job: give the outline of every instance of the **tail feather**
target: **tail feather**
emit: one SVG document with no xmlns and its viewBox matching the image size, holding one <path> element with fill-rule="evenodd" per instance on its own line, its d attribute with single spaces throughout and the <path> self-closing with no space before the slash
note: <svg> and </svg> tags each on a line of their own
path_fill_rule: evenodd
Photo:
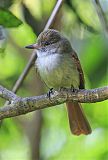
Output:
<svg viewBox="0 0 108 160">
<path fill-rule="evenodd" d="M 74 103 L 72 102 L 68 102 L 66 103 L 67 107 L 69 120 L 71 132 L 76 135 L 84 134 L 86 135 L 91 133 L 91 131 L 92 131 L 88 121 L 82 109 L 81 105 L 75 102 Z"/>
</svg>

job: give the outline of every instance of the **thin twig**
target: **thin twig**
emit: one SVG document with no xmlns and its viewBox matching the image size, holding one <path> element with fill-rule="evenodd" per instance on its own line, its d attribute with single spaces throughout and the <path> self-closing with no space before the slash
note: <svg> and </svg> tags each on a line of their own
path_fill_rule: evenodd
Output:
<svg viewBox="0 0 108 160">
<path fill-rule="evenodd" d="M 49 29 L 52 24 L 58 12 L 62 5 L 63 1 L 64 0 L 58 0 L 58 1 L 53 11 L 52 12 L 52 13 L 44 29 L 45 31 L 46 29 L 47 31 L 48 27 Z"/>
<path fill-rule="evenodd" d="M 27 113 L 40 109 L 41 109 L 53 106 L 61 104 L 67 101 L 71 101 L 83 103 L 93 103 L 102 101 L 108 99 L 108 86 L 101 88 L 94 89 L 88 90 L 85 89 L 81 90 L 76 90 L 76 92 L 71 91 L 73 90 L 67 89 L 59 91 L 54 91 L 50 98 L 45 94 L 40 96 L 28 97 L 23 98 L 16 95 L 14 94 L 10 91 L 6 89 L 1 86 L 0 89 L 0 97 L 7 99 L 11 101 L 10 105 L 6 105 L 6 106 L 0 108 L 0 119 L 8 118 L 9 117 L 13 117 Z M 15 97 L 13 96 L 15 95 Z"/>
</svg>

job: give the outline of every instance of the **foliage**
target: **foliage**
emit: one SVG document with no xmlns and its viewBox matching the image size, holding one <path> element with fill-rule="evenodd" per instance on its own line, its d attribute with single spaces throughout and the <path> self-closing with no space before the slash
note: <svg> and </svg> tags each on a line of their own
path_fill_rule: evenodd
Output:
<svg viewBox="0 0 108 160">
<path fill-rule="evenodd" d="M 41 133 L 40 148 L 40 155 L 41 159 L 52 160 L 74 160 L 93 160 L 91 159 L 100 160 L 108 160 L 108 144 L 107 140 L 108 136 L 108 102 L 104 100 L 104 102 L 92 104 L 85 104 L 83 108 L 89 120 L 93 130 L 92 134 L 87 136 L 83 136 L 77 137 L 71 134 L 69 129 L 67 115 L 65 105 L 61 105 L 60 107 L 49 108 L 42 111 Z M 56 20 L 56 24 L 63 34 L 66 35 L 72 44 L 73 48 L 78 52 L 85 75 L 86 88 L 90 88 L 101 87 L 107 85 L 107 77 L 108 71 L 107 67 L 108 53 L 108 47 L 107 43 L 108 39 L 103 32 L 93 3 L 89 0 L 85 2 L 84 0 L 79 1 L 77 0 L 68 0 L 63 6 L 61 11 L 62 19 L 57 21 Z M 44 28 L 44 25 L 50 14 L 54 4 L 55 0 L 50 1 L 50 0 L 43 1 L 35 0 L 27 0 L 22 3 L 19 1 L 13 2 L 7 7 L 1 6 L 8 9 L 0 9 L 0 23 L 4 23 L 4 27 L 16 27 L 7 30 L 8 35 L 7 46 L 5 52 L 5 56 L 0 56 L 0 84 L 1 84 L 8 88 L 11 88 L 21 73 L 30 56 L 30 52 L 23 47 L 27 45 L 35 42 L 36 35 Z M 29 160 L 31 159 L 32 149 L 33 151 L 32 145 L 36 146 L 33 138 L 36 136 L 35 128 L 32 132 L 32 127 L 36 127 L 36 121 L 33 121 L 36 113 L 32 113 L 27 115 L 21 116 L 18 118 L 10 119 L 6 119 L 0 129 L 0 160 L 10 159 L 14 158 L 14 160 L 22 159 Z M 42 86 L 39 79 L 37 78 L 34 69 L 31 70 L 33 71 L 29 73 L 22 86 L 18 93 L 23 96 L 29 96 L 33 95 L 40 94 L 40 92 L 38 92 Z M 108 9 L 108 5 L 102 3 L 106 14 L 107 16 Z M 4 100 L 0 100 L 0 107 L 4 104 Z M 25 19 L 22 25 L 20 20 Z M 4 11 L 6 16 L 7 17 L 3 16 Z M 19 19 L 15 18 L 19 16 Z M 60 20 L 62 22 L 60 25 Z M 29 19 L 26 18 L 29 16 Z M 35 29 L 35 33 L 33 32 Z"/>
<path fill-rule="evenodd" d="M 12 3 L 12 1 L 10 1 L 6 0 L 6 1 L 1 0 L 0 5 L 0 53 L 4 53 L 6 45 L 6 36 L 5 31 L 3 27 L 8 28 L 16 27 L 22 24 L 22 21 L 16 17 L 13 13 L 8 10 L 8 8 Z"/>
<path fill-rule="evenodd" d="M 8 10 L 3 8 L 0 8 L 0 18 L 1 16 L 0 21 L 0 25 L 4 26 L 5 27 L 16 27 L 22 24 L 22 21 L 20 20 L 15 16 Z"/>
</svg>

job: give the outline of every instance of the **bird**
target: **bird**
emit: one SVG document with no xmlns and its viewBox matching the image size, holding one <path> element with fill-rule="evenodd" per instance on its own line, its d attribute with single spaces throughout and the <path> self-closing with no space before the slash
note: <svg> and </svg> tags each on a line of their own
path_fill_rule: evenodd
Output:
<svg viewBox="0 0 108 160">
<path fill-rule="evenodd" d="M 37 39 L 37 43 L 36 43 L 26 46 L 26 48 L 31 49 L 35 49 L 37 54 L 37 57 L 35 61 L 35 67 L 37 68 L 41 78 L 46 85 L 50 88 L 56 89 L 65 88 L 80 89 L 84 89 L 85 87 L 84 75 L 79 58 L 78 58 L 77 54 L 74 49 L 73 49 L 69 40 L 58 31 L 54 29 L 49 29 L 40 33 Z M 92 131 L 89 123 L 85 115 L 81 105 L 78 102 L 68 101 L 66 103 L 69 121 L 71 133 L 78 136 L 82 134 L 87 135 L 91 133 Z"/>
</svg>

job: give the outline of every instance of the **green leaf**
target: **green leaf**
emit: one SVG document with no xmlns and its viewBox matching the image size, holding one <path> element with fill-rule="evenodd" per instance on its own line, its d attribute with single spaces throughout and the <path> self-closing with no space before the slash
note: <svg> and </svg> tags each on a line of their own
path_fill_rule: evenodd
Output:
<svg viewBox="0 0 108 160">
<path fill-rule="evenodd" d="M 10 27 L 8 28 L 15 27 L 16 27 L 22 24 L 22 21 L 20 20 L 8 10 L 3 8 L 0 8 L 0 25 L 1 25 L 7 28 Z"/>
</svg>

